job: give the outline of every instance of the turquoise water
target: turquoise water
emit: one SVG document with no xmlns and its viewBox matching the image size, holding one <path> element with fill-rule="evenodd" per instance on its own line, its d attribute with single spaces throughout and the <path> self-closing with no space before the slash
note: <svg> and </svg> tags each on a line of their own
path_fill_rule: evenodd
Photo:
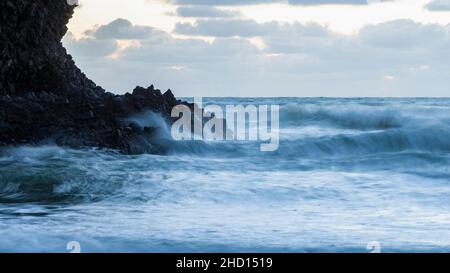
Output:
<svg viewBox="0 0 450 273">
<path fill-rule="evenodd" d="M 409 252 L 450 251 L 450 99 L 370 99 L 272 98 L 223 99 L 209 98 L 205 103 L 224 104 L 280 104 L 280 146 L 276 152 L 260 152 L 258 142 L 173 142 L 164 123 L 149 114 L 149 121 L 161 126 L 159 140 L 167 149 L 167 154 L 130 156 L 111 151 L 90 149 L 75 150 L 52 146 L 7 148 L 0 151 L 0 252 L 67 252 L 66 246 L 69 241 L 78 241 L 83 252 L 230 252 L 367 252 L 367 243 L 377 241 L 384 252 Z"/>
</svg>

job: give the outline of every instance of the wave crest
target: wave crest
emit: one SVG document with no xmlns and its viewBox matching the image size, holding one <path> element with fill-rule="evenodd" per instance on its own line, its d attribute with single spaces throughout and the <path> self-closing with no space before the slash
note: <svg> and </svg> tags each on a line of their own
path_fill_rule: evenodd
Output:
<svg viewBox="0 0 450 273">
<path fill-rule="evenodd" d="M 337 126 L 343 128 L 365 130 L 399 128 L 403 126 L 408 122 L 408 118 L 404 117 L 400 111 L 394 109 L 384 108 L 379 109 L 373 107 L 360 105 L 351 107 L 347 106 L 328 106 L 308 105 L 290 104 L 282 109 L 281 116 L 281 123 L 288 126 L 299 126 L 312 123 L 318 123 Z"/>
<path fill-rule="evenodd" d="M 45 147 L 25 147 L 4 149 L 0 153 L 1 157 L 0 162 L 0 203 L 33 203 L 52 204 L 84 202 L 90 202 L 100 200 L 110 195 L 121 187 L 121 181 L 114 178 L 113 174 L 104 173 L 95 162 L 95 155 L 101 155 L 93 150 L 88 152 L 71 150 L 55 147 L 43 146 Z"/>
</svg>

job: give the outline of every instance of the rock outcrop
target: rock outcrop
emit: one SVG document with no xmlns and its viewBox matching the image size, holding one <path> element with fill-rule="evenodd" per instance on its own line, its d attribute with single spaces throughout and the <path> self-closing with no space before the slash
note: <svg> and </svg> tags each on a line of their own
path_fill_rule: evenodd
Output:
<svg viewBox="0 0 450 273">
<path fill-rule="evenodd" d="M 172 107 L 179 103 L 170 90 L 163 94 L 152 86 L 148 88 L 137 87 L 132 93 L 121 96 L 106 92 L 83 74 L 62 45 L 61 40 L 67 31 L 66 26 L 74 11 L 74 6 L 69 5 L 67 0 L 0 0 L 0 146 L 53 143 L 58 145 L 78 148 L 88 146 L 117 149 L 125 153 L 158 152 L 158 146 L 149 141 L 155 128 L 144 128 L 125 122 L 126 118 L 135 114 L 147 111 L 158 112 L 169 118 Z"/>
</svg>

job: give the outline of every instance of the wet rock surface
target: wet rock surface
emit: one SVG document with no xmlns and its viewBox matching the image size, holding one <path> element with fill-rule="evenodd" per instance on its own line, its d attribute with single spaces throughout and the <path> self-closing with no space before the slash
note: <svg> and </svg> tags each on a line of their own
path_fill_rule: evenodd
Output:
<svg viewBox="0 0 450 273">
<path fill-rule="evenodd" d="M 76 148 L 83 147 L 96 147 L 117 149 L 125 153 L 158 153 L 159 147 L 151 142 L 152 128 L 144 128 L 125 122 L 127 117 L 147 111 L 154 111 L 169 119 L 171 109 L 179 103 L 170 90 L 164 94 L 152 86 L 148 88 L 137 87 L 133 92 L 122 95 L 116 95 L 107 92 L 90 80 L 81 72 L 63 46 L 61 40 L 67 31 L 67 24 L 73 13 L 74 7 L 67 4 L 67 0 L 1 0 L 0 5 L 0 146 L 31 144 L 54 144 Z"/>
</svg>

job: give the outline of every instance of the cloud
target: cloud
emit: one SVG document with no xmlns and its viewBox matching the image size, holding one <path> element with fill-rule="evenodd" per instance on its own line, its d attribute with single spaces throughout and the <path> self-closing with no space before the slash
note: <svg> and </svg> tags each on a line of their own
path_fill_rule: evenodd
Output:
<svg viewBox="0 0 450 273">
<path fill-rule="evenodd" d="M 187 17 L 210 18 L 216 18 L 233 17 L 237 17 L 241 16 L 241 13 L 237 11 L 229 10 L 225 10 L 213 7 L 205 6 L 182 6 L 177 8 L 175 15 L 182 17 Z"/>
<path fill-rule="evenodd" d="M 119 18 L 106 25 L 101 26 L 96 29 L 88 31 L 86 34 L 92 36 L 97 39 L 101 40 L 106 39 L 120 39 L 124 40 L 129 39 L 127 40 L 136 39 L 144 39 L 149 37 L 154 34 L 156 30 L 150 27 L 142 26 L 135 26 L 130 22 L 128 20 Z"/>
<path fill-rule="evenodd" d="M 187 5 L 208 6 L 231 6 L 248 5 L 263 4 L 267 4 L 285 2 L 284 0 L 163 0 L 161 1 L 172 3 L 170 4 L 183 5 Z"/>
<path fill-rule="evenodd" d="M 450 11 L 450 0 L 433 0 L 425 6 L 425 8 L 431 11 Z"/>
<path fill-rule="evenodd" d="M 447 40 L 447 35 L 449 34 L 448 29 L 439 25 L 426 25 L 415 22 L 411 20 L 397 20 L 376 25 L 367 26 L 360 31 L 360 36 L 363 41 L 368 44 L 382 48 L 384 47 L 393 48 L 410 48 L 414 47 L 423 48 L 432 48 L 437 43 L 441 43 Z"/>
<path fill-rule="evenodd" d="M 109 57 L 119 52 L 124 50 L 123 45 L 123 40 L 136 41 L 146 41 L 159 43 L 160 40 L 171 39 L 170 35 L 167 33 L 148 26 L 138 26 L 134 25 L 128 20 L 119 18 L 105 25 L 99 26 L 85 32 L 86 37 L 77 40 L 70 32 L 64 37 L 64 42 L 73 54 L 82 58 L 87 57 L 91 58 L 95 56 L 100 58 Z M 134 44 L 132 43 L 124 43 L 127 44 Z"/>
<path fill-rule="evenodd" d="M 73 37 L 70 31 L 64 38 L 64 42 L 70 49 L 70 53 L 75 56 L 82 58 L 99 57 L 108 56 L 114 53 L 117 49 L 117 45 L 115 40 L 100 40 L 92 38 L 86 38 L 77 40 Z"/>
<path fill-rule="evenodd" d="M 298 36 L 298 35 L 313 36 L 317 36 L 328 35 L 328 30 L 320 25 L 312 23 L 308 24 L 301 24 L 297 23 L 289 24 L 282 24 L 278 22 L 258 23 L 256 21 L 248 19 L 201 19 L 203 20 L 198 20 L 194 23 L 177 23 L 174 32 L 180 34 L 194 36 L 230 37 L 236 36 L 241 37 L 257 37 L 273 35 Z"/>
<path fill-rule="evenodd" d="M 67 37 L 64 42 L 81 68 L 91 77 L 110 91 L 121 93 L 131 90 L 134 85 L 149 85 L 153 83 L 164 89 L 172 88 L 178 96 L 367 96 L 447 96 L 450 83 L 450 26 L 417 23 L 410 20 L 399 20 L 367 26 L 354 35 L 337 34 L 325 27 L 316 24 L 284 23 L 277 22 L 259 23 L 251 20 L 221 19 L 206 20 L 201 19 L 197 23 L 177 26 L 177 33 L 190 34 L 182 39 L 176 38 L 171 34 L 147 27 L 124 24 L 136 29 L 147 29 L 146 35 L 119 36 L 115 30 L 99 36 L 99 29 L 115 29 L 111 23 L 92 30 L 90 37 L 78 41 Z M 114 49 L 116 38 L 133 37 L 140 45 L 124 48 L 116 60 L 108 57 Z M 194 34 L 213 36 L 212 41 L 195 38 Z M 261 42 L 264 46 L 255 45 L 255 39 Z"/>
<path fill-rule="evenodd" d="M 349 5 L 365 5 L 373 3 L 389 2 L 393 0 L 288 0 L 289 4 L 296 5 L 316 5 L 314 6 L 321 5 L 334 5 L 338 4 Z"/>
<path fill-rule="evenodd" d="M 373 3 L 390 2 L 394 0 L 161 0 L 168 3 L 179 5 L 186 5 L 209 6 L 237 6 L 250 5 L 263 4 L 284 3 L 294 5 L 316 5 L 314 6 L 321 5 L 365 5 Z"/>
<path fill-rule="evenodd" d="M 267 31 L 270 31 L 271 24 L 270 23 L 262 25 L 253 20 L 244 20 L 238 19 L 226 20 L 222 20 L 197 20 L 195 24 L 187 23 L 178 23 L 176 24 L 174 32 L 178 34 L 197 36 L 229 37 L 234 36 L 248 37 L 261 36 L 265 35 Z"/>
</svg>

